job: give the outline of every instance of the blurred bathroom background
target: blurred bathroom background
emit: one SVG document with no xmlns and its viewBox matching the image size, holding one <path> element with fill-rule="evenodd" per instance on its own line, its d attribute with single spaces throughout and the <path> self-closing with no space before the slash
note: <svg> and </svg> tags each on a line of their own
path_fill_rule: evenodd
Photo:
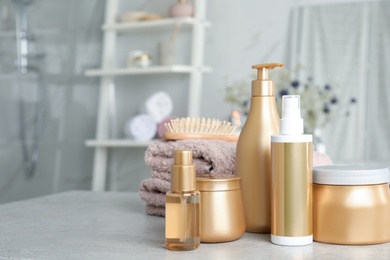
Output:
<svg viewBox="0 0 390 260">
<path fill-rule="evenodd" d="M 236 105 L 225 101 L 226 88 L 239 82 L 246 84 L 249 91 L 252 76 L 251 65 L 266 62 L 280 62 L 286 64 L 288 79 L 278 90 L 294 91 L 297 85 L 289 86 L 293 81 L 302 86 L 312 84 L 324 87 L 324 92 L 333 91 L 335 99 L 329 104 L 321 104 L 321 112 L 337 107 L 341 112 L 321 128 L 321 140 L 326 146 L 326 151 L 335 162 L 358 162 L 390 164 L 390 74 L 388 70 L 390 63 L 390 1 L 321 0 L 236 1 L 206 0 L 206 17 L 212 25 L 206 30 L 204 50 L 204 63 L 212 68 L 212 72 L 204 75 L 201 100 L 201 116 L 228 119 L 232 110 L 237 109 Z M 77 189 L 90 190 L 94 159 L 94 149 L 85 145 L 86 140 L 95 138 L 96 132 L 100 77 L 86 77 L 84 71 L 101 67 L 103 44 L 103 25 L 106 3 L 102 0 L 0 0 L 0 203 L 4 203 L 64 191 Z M 188 74 L 155 74 L 146 76 L 128 75 L 116 77 L 115 119 L 110 122 L 110 128 L 115 138 L 125 138 L 123 128 L 126 121 L 138 113 L 143 101 L 156 92 L 162 90 L 169 94 L 173 102 L 173 116 L 187 116 Z M 145 147 L 109 149 L 107 189 L 114 191 L 137 191 L 140 181 L 151 175 L 143 160 Z M 116 66 L 125 68 L 129 52 L 142 48 L 153 57 L 158 57 L 156 43 L 170 36 L 172 31 L 140 31 L 119 35 L 116 50 Z M 119 11 L 143 10 L 167 16 L 169 8 L 176 0 L 119 0 Z M 186 65 L 190 60 L 191 32 L 182 30 L 177 40 L 177 62 Z M 196 0 L 188 2 L 196 4 Z"/>
</svg>

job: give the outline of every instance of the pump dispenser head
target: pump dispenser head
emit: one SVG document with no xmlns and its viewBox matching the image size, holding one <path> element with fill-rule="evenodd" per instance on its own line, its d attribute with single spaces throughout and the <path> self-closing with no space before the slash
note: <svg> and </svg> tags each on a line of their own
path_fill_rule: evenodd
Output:
<svg viewBox="0 0 390 260">
<path fill-rule="evenodd" d="M 253 69 L 257 69 L 257 79 L 253 81 L 252 82 L 252 96 L 274 96 L 274 94 L 273 81 L 268 79 L 268 74 L 269 70 L 279 67 L 280 68 L 284 66 L 283 64 L 277 63 L 264 63 L 266 64 L 262 64 L 254 65 L 252 67 Z"/>
<path fill-rule="evenodd" d="M 298 135 L 303 134 L 303 119 L 301 118 L 300 107 L 300 95 L 283 95 L 282 98 L 282 117 L 280 121 L 280 134 L 285 135 Z"/>
<path fill-rule="evenodd" d="M 191 150 L 175 150 L 174 155 L 174 164 L 172 165 L 171 180 L 171 191 L 176 192 L 187 192 L 196 190 L 195 167 L 193 163 L 193 156 Z"/>
</svg>

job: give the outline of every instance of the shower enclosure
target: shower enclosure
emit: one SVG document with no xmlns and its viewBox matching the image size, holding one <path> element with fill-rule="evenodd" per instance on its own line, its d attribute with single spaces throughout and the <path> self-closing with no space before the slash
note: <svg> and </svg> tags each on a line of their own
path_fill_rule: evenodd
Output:
<svg viewBox="0 0 390 260">
<path fill-rule="evenodd" d="M 37 0 L 0 0 L 0 203 L 11 201 L 73 189 L 89 189 L 92 170 L 93 151 L 84 147 L 84 140 L 95 135 L 95 127 L 98 86 L 97 79 L 91 79 L 83 76 L 84 69 L 100 65 L 101 47 L 101 32 L 100 27 L 103 21 L 104 1 L 94 0 L 85 1 Z"/>
</svg>

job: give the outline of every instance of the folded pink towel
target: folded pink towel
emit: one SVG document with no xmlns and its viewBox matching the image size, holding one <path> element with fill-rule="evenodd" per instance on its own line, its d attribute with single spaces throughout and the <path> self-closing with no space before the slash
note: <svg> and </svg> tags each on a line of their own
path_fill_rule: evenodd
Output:
<svg viewBox="0 0 390 260">
<path fill-rule="evenodd" d="M 236 143 L 217 140 L 180 140 L 176 141 L 170 141 L 166 142 L 160 141 L 156 141 L 149 145 L 145 153 L 145 161 L 147 165 L 151 167 L 153 171 L 161 173 L 170 173 L 173 160 L 173 155 L 175 150 L 180 149 L 189 149 L 193 151 L 194 163 L 196 167 L 196 172 L 197 176 L 201 176 L 215 178 L 223 178 L 235 176 L 235 155 Z"/>
</svg>

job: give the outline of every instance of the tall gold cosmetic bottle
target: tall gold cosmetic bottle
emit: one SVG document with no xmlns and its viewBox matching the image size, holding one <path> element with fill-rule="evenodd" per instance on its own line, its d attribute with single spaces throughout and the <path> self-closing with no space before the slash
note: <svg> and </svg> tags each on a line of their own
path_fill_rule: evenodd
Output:
<svg viewBox="0 0 390 260">
<path fill-rule="evenodd" d="M 268 70 L 278 67 L 283 67 L 282 64 L 273 63 L 269 64 L 258 64 L 251 67 L 258 70 L 258 75 L 256 80 L 252 81 L 252 94 L 249 114 L 240 135 L 237 143 L 236 156 L 236 173 L 241 179 L 241 185 L 243 196 L 247 232 L 269 233 L 271 228 L 271 188 L 271 165 L 270 142 L 270 134 L 278 134 L 279 126 L 279 120 L 274 93 L 273 81 L 268 79 Z"/>
<path fill-rule="evenodd" d="M 171 250 L 181 251 L 192 250 L 198 248 L 200 244 L 200 192 L 196 190 L 195 167 L 193 164 L 192 151 L 190 150 L 175 150 L 174 157 L 174 164 L 172 165 L 171 178 L 171 190 L 167 192 L 166 197 L 165 235 L 165 247 Z"/>
<path fill-rule="evenodd" d="M 282 97 L 283 116 L 280 122 L 280 135 L 271 136 L 272 176 L 272 217 L 271 242 L 275 244 L 289 246 L 297 246 L 311 244 L 313 240 L 312 215 L 312 136 L 303 134 L 303 121 L 300 114 L 300 97 L 296 95 L 287 95 Z"/>
</svg>

